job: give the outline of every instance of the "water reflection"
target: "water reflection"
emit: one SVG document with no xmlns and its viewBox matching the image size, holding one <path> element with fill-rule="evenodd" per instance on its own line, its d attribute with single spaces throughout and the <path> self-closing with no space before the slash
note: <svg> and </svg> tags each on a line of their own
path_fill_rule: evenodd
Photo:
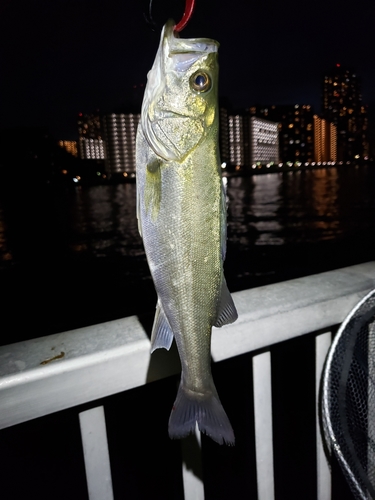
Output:
<svg viewBox="0 0 375 500">
<path fill-rule="evenodd" d="M 255 176 L 244 178 L 238 177 L 230 178 L 228 184 L 228 196 L 229 200 L 228 215 L 228 237 L 231 243 L 239 245 L 244 249 L 254 245 L 279 245 L 284 243 L 284 239 L 282 235 L 282 227 L 277 213 L 281 203 L 280 194 L 280 188 L 282 180 L 282 174 L 268 174 L 266 175 Z"/>
<path fill-rule="evenodd" d="M 231 178 L 228 182 L 228 197 L 230 201 L 228 212 L 228 235 L 231 243 L 246 248 L 255 245 L 279 245 L 305 243 L 315 243 L 320 241 L 334 239 L 367 230 L 373 232 L 375 228 L 375 192 L 374 172 L 369 166 L 358 170 L 333 167 L 332 168 L 263 175 L 246 178 Z"/>
<path fill-rule="evenodd" d="M 375 232 L 375 168 L 363 166 L 357 169 L 341 167 L 270 174 L 246 177 L 232 177 L 227 179 L 228 215 L 228 244 L 245 252 L 256 247 L 307 244 L 344 237 L 354 238 Z M 43 196 L 35 192 L 27 192 L 27 196 L 15 186 L 14 196 L 0 198 L 0 264 L 4 267 L 17 260 L 41 258 L 54 258 L 66 251 L 74 255 L 101 257 L 144 257 L 143 245 L 138 232 L 136 216 L 136 187 L 134 183 L 129 184 L 77 187 L 66 192 L 49 192 Z"/>
<path fill-rule="evenodd" d="M 337 168 L 331 168 L 312 171 L 305 171 L 284 174 L 281 190 L 282 203 L 278 212 L 282 220 L 286 240 L 291 243 L 312 242 L 338 237 L 342 231 L 340 224 L 341 217 L 340 206 L 343 200 L 339 199 L 339 178 Z"/>
<path fill-rule="evenodd" d="M 280 173 L 245 177 L 232 177 L 227 180 L 228 214 L 228 239 L 230 244 L 239 247 L 243 251 L 255 246 L 272 246 L 305 243 L 314 243 L 365 230 L 373 231 L 375 227 L 375 192 L 374 173 L 370 168 L 356 169 L 343 169 L 333 168 Z M 74 252 L 85 252 L 100 257 L 116 254 L 123 256 L 139 256 L 144 254 L 142 243 L 138 230 L 135 213 L 136 199 L 136 185 L 131 183 L 114 186 L 96 186 L 88 188 L 77 188 L 69 206 L 72 232 L 70 245 Z"/>
<path fill-rule="evenodd" d="M 133 256 L 143 254 L 143 248 L 138 229 L 135 211 L 136 201 L 136 191 L 135 184 L 122 184 L 115 186 L 96 186 L 89 188 L 76 188 L 75 195 L 71 206 L 72 238 L 72 249 L 77 252 L 88 252 L 98 257 L 104 257 L 113 253 L 125 256 Z"/>
<path fill-rule="evenodd" d="M 255 245 L 280 245 L 284 243 L 284 238 L 282 235 L 282 226 L 278 214 L 279 207 L 282 202 L 280 192 L 280 188 L 282 181 L 282 174 L 268 174 L 254 177 L 254 189 L 252 195 L 252 201 L 249 212 L 253 219 L 252 224 L 257 231 L 258 235 L 255 241 Z"/>
<path fill-rule="evenodd" d="M 315 219 L 313 222 L 313 226 L 322 232 L 321 239 L 327 239 L 339 234 L 341 230 L 338 218 L 339 214 L 338 211 L 339 207 L 338 202 L 338 191 L 339 187 L 338 182 L 338 175 L 337 168 L 333 168 L 329 169 L 322 169 L 317 171 L 317 175 L 313 184 L 312 195 L 312 205 L 315 212 Z"/>
</svg>

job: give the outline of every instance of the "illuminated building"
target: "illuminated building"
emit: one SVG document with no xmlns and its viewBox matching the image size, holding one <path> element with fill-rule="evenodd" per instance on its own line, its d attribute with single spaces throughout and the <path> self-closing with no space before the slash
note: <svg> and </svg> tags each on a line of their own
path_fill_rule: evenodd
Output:
<svg viewBox="0 0 375 500">
<path fill-rule="evenodd" d="M 333 123 L 337 128 L 337 139 L 338 159 L 348 161 L 355 159 L 364 158 L 369 155 L 368 124 L 367 108 L 362 102 L 362 98 L 360 86 L 360 80 L 354 72 L 337 64 L 333 70 L 325 74 L 323 82 L 322 102 L 323 118 Z"/>
<path fill-rule="evenodd" d="M 229 110 L 224 106 L 220 106 L 220 150 L 221 160 L 227 164 L 230 169 L 238 171 L 244 168 L 249 167 L 255 162 L 267 163 L 279 161 L 277 123 L 273 123 L 268 120 L 254 118 L 245 110 L 234 112 Z"/>
<path fill-rule="evenodd" d="M 293 105 L 283 105 L 253 106 L 249 108 L 249 114 L 260 118 L 264 118 L 278 123 L 279 137 L 279 157 L 280 161 L 285 162 L 291 161 L 308 162 L 313 161 L 314 155 L 314 134 L 313 130 L 314 122 L 313 117 L 314 113 L 311 105 L 302 105 L 297 104 Z"/>
<path fill-rule="evenodd" d="M 102 136 L 101 123 L 99 112 L 98 110 L 96 113 L 88 114 L 79 113 L 78 120 L 78 127 L 79 139 L 78 143 L 79 155 L 81 159 L 105 159 L 105 148 Z"/>
<path fill-rule="evenodd" d="M 228 112 L 228 108 L 227 103 L 220 102 L 219 107 L 219 139 L 220 153 L 221 161 L 228 165 L 230 160 L 229 145 L 229 127 Z"/>
<path fill-rule="evenodd" d="M 109 175 L 117 174 L 130 173 L 135 172 L 135 145 L 137 128 L 140 120 L 140 114 L 126 113 L 113 114 L 108 114 L 103 116 L 103 122 L 104 136 L 106 144 L 106 170 Z"/>
<path fill-rule="evenodd" d="M 81 138 L 79 139 L 80 157 L 82 159 L 105 159 L 105 147 L 103 139 Z"/>
<path fill-rule="evenodd" d="M 101 127 L 101 123 L 99 111 L 95 113 L 87 114 L 79 113 L 77 122 L 78 126 L 78 131 L 79 137 L 97 139 L 102 139 Z"/>
<path fill-rule="evenodd" d="M 320 118 L 316 115 L 314 115 L 314 159 L 316 162 L 333 161 L 337 161 L 337 128 L 334 124 L 329 122 L 324 119 Z"/>
<path fill-rule="evenodd" d="M 278 123 L 252 116 L 251 121 L 250 133 L 251 139 L 251 163 L 253 164 L 258 162 L 263 163 L 275 162 L 275 163 L 279 162 L 279 150 L 278 127 Z"/>
<path fill-rule="evenodd" d="M 75 157 L 77 157 L 78 153 L 77 146 L 77 142 L 75 141 L 70 141 L 60 140 L 58 143 L 59 146 L 64 149 L 69 153 Z"/>
<path fill-rule="evenodd" d="M 250 164 L 249 163 L 249 156 L 248 152 L 249 146 L 249 138 L 246 133 L 246 117 L 239 114 L 234 115 L 229 115 L 228 118 L 229 150 L 229 163 L 234 166 L 238 167 Z"/>
</svg>

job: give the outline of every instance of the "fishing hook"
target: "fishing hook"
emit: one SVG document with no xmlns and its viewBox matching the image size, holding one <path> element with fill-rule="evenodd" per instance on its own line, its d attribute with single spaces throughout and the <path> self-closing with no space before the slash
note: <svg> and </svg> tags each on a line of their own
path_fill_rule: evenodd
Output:
<svg viewBox="0 0 375 500">
<path fill-rule="evenodd" d="M 179 32 L 180 32 L 185 28 L 191 17 L 194 9 L 195 1 L 196 0 L 186 0 L 185 6 L 185 10 L 182 18 L 179 23 L 175 25 L 174 30 L 174 31 Z"/>
<path fill-rule="evenodd" d="M 185 28 L 191 17 L 194 9 L 195 4 L 195 0 L 185 0 L 185 10 L 182 18 L 180 22 L 175 25 L 174 30 L 176 32 L 181 32 Z M 158 24 L 154 20 L 152 16 L 152 8 L 153 0 L 149 0 L 148 5 L 147 11 L 143 13 L 146 22 L 150 27 L 154 32 Z"/>
</svg>

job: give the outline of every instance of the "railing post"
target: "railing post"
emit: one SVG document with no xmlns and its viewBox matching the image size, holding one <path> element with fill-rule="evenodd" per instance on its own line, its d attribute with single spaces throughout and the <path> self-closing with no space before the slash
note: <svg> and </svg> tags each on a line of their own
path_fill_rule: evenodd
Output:
<svg viewBox="0 0 375 500">
<path fill-rule="evenodd" d="M 269 351 L 253 357 L 253 375 L 255 434 L 258 499 L 259 500 L 274 500 L 274 478 L 273 455 L 273 438 L 272 415 L 272 400 L 271 377 L 271 356 Z"/>
<path fill-rule="evenodd" d="M 80 413 L 79 416 L 85 464 L 89 500 L 113 500 L 113 495 L 111 474 L 105 420 L 104 410 L 103 405 Z"/>
<path fill-rule="evenodd" d="M 331 332 L 327 332 L 316 336 L 315 343 L 315 350 L 316 354 L 315 359 L 316 402 L 316 438 L 317 460 L 317 500 L 331 500 L 331 473 L 325 452 L 323 446 L 323 442 L 320 427 L 320 417 L 319 412 L 320 406 L 319 402 L 320 396 L 320 386 L 322 373 L 326 357 L 331 344 Z"/>
<path fill-rule="evenodd" d="M 201 440 L 200 431 L 196 425 L 195 433 L 181 440 L 183 467 L 183 476 L 184 498 L 186 500 L 204 500 L 204 488 L 202 474 Z"/>
</svg>

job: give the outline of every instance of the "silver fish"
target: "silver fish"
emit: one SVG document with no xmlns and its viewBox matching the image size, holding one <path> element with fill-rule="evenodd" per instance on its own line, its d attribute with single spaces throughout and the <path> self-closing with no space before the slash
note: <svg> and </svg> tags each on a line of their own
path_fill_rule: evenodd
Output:
<svg viewBox="0 0 375 500">
<path fill-rule="evenodd" d="M 137 133 L 136 155 L 137 171 L 137 214 L 139 227 L 158 298 L 151 340 L 152 351 L 158 348 L 169 349 L 175 337 L 182 367 L 181 381 L 169 422 L 169 435 L 173 438 L 181 438 L 193 432 L 197 423 L 200 430 L 219 443 L 234 444 L 234 434 L 228 418 L 220 402 L 211 374 L 210 342 L 212 326 L 221 326 L 237 320 L 237 312 L 225 281 L 223 271 L 226 243 L 226 202 L 222 183 L 218 141 L 218 64 L 217 60 L 218 42 L 208 39 L 181 39 L 173 32 L 174 22 L 169 20 L 163 29 L 160 43 L 153 66 L 149 73 L 141 113 L 141 121 Z"/>
</svg>

